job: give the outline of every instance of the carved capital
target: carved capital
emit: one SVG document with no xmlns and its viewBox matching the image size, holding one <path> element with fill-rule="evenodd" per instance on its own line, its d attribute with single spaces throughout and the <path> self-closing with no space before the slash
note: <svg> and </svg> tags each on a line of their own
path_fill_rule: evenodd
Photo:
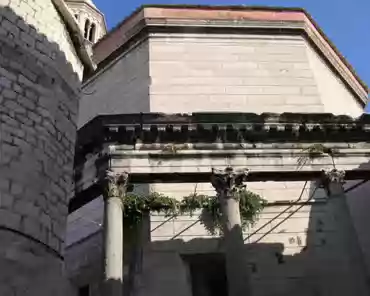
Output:
<svg viewBox="0 0 370 296">
<path fill-rule="evenodd" d="M 331 169 L 333 170 L 322 170 L 323 176 L 322 180 L 322 184 L 328 195 L 328 196 L 332 196 L 334 194 L 335 190 L 331 185 L 337 184 L 340 185 L 340 188 L 343 188 L 342 185 L 344 183 L 345 171 L 343 170 Z"/>
<path fill-rule="evenodd" d="M 323 174 L 325 183 L 330 182 L 343 184 L 344 182 L 345 175 L 345 171 L 343 170 L 334 169 L 330 170 L 324 170 L 324 169 L 322 170 Z"/>
<path fill-rule="evenodd" d="M 235 172 L 232 167 L 228 167 L 224 170 L 212 169 L 211 182 L 216 191 L 219 195 L 223 194 L 226 196 L 231 196 L 235 192 L 245 187 L 242 183 L 245 181 L 248 174 L 248 170 L 246 170 Z"/>
<path fill-rule="evenodd" d="M 105 176 L 105 198 L 114 197 L 120 197 L 124 195 L 126 193 L 128 184 L 129 175 L 127 172 L 121 173 L 116 173 L 110 170 L 107 170 Z"/>
</svg>

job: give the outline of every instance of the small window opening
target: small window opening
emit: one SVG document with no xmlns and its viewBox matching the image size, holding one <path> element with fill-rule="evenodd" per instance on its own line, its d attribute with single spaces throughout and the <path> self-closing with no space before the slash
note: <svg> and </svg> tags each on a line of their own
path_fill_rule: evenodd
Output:
<svg viewBox="0 0 370 296">
<path fill-rule="evenodd" d="M 90 21 L 87 19 L 85 23 L 84 32 L 84 38 L 87 39 L 89 34 L 90 25 Z"/>
<path fill-rule="evenodd" d="M 88 40 L 92 42 L 96 42 L 95 41 L 96 25 L 93 23 L 92 22 L 89 33 L 89 37 Z"/>
</svg>

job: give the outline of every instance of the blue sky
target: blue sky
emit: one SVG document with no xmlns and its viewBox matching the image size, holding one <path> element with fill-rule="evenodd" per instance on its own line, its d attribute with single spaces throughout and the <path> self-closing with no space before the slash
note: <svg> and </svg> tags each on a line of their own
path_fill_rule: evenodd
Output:
<svg viewBox="0 0 370 296">
<path fill-rule="evenodd" d="M 362 79 L 369 87 L 370 83 L 370 0 L 257 0 L 251 1 L 231 0 L 227 1 L 209 0 L 162 0 L 148 1 L 126 0 L 94 0 L 95 5 L 105 13 L 109 29 L 114 26 L 142 4 L 185 4 L 242 5 L 264 5 L 273 6 L 302 7 L 306 9 L 317 22 L 326 34 L 351 64 Z"/>
</svg>

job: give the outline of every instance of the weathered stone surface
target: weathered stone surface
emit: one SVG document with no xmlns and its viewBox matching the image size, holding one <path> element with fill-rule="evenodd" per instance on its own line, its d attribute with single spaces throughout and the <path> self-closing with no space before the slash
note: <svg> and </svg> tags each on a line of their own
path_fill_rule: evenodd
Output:
<svg viewBox="0 0 370 296">
<path fill-rule="evenodd" d="M 63 266 L 60 256 L 65 234 L 66 205 L 71 181 L 77 110 L 80 80 L 82 75 L 82 65 L 74 49 L 65 25 L 51 1 L 26 1 L 10 0 L 0 2 L 0 231 L 0 295 L 70 295 L 61 289 Z M 62 118 L 56 112 L 59 106 L 64 106 L 66 116 Z M 64 135 L 66 145 L 60 145 L 56 134 Z M 58 155 L 64 159 L 63 165 L 58 168 L 57 161 Z M 40 98 L 47 98 L 49 103 L 46 107 L 40 102 Z M 66 181 L 60 181 L 67 175 Z"/>
<path fill-rule="evenodd" d="M 81 99 L 81 106 L 78 118 L 78 126 L 80 127 L 92 119 L 99 113 L 122 113 L 122 109 L 129 113 L 142 112 L 148 112 L 151 110 L 148 98 L 149 94 L 150 77 L 149 70 L 149 42 L 144 42 L 125 57 L 119 60 L 103 78 L 92 81 L 84 91 L 88 94 Z M 104 107 L 101 103 L 100 97 L 106 97 Z M 120 96 L 116 91 L 125 85 L 124 91 L 120 90 Z M 90 99 L 90 104 L 86 103 L 88 98 Z M 131 69 L 128 71 L 123 71 L 123 69 Z"/>
<path fill-rule="evenodd" d="M 223 36 L 208 34 L 185 34 L 150 36 L 138 46 L 133 48 L 86 84 L 85 89 L 88 95 L 82 98 L 80 111 L 79 126 L 83 125 L 100 113 L 111 114 L 146 112 L 184 113 L 208 111 L 223 112 L 252 112 L 256 113 L 271 112 L 281 113 L 286 112 L 299 112 L 344 114 L 355 116 L 362 114 L 363 109 L 343 83 L 328 67 L 326 63 L 303 37 L 297 36 L 249 35 Z"/>
<path fill-rule="evenodd" d="M 0 247 L 0 263 L 2 267 L 0 271 L 0 291 L 1 295 L 11 296 L 48 295 L 46 296 L 55 295 L 61 296 L 70 295 L 74 295 L 70 285 L 64 277 L 63 266 L 63 262 L 49 250 L 43 246 L 26 238 L 22 237 L 17 234 L 6 231 L 0 230 L 0 234 L 2 243 Z"/>
<path fill-rule="evenodd" d="M 282 295 L 297 295 L 304 288 L 303 296 L 312 296 L 322 288 L 335 290 L 338 279 L 346 284 L 346 271 L 337 272 L 336 266 L 343 263 L 346 252 L 341 252 L 336 246 L 342 235 L 335 217 L 342 214 L 335 212 L 327 197 L 326 192 L 321 188 L 315 190 L 317 182 L 247 182 L 248 189 L 261 195 L 271 203 L 277 203 L 264 209 L 257 222 L 244 231 L 246 254 L 251 269 L 256 270 L 252 272 L 252 283 L 256 295 L 262 295 L 274 288 Z M 179 254 L 215 253 L 223 251 L 217 237 L 212 237 L 201 222 L 197 211 L 192 217 L 184 215 L 172 219 L 163 215 L 152 215 L 151 220 L 151 243 L 147 246 L 152 252 L 144 255 L 144 270 L 137 275 L 139 291 L 144 295 L 170 295 L 179 283 L 162 289 L 163 285 L 167 284 L 167 278 L 173 274 L 181 275 L 186 266 L 178 261 Z M 236 169 L 249 168 L 253 171 L 278 170 L 297 170 L 298 156 L 302 148 L 295 150 L 287 147 L 287 143 L 272 147 L 267 144 L 260 144 L 254 148 L 237 150 L 234 157 L 226 158 L 222 155 L 217 156 L 218 150 L 204 152 L 196 151 L 196 155 L 205 154 L 198 158 L 190 156 L 184 160 L 180 155 L 192 153 L 191 149 L 184 151 L 179 150 L 173 158 L 159 157 L 150 159 L 149 154 L 153 156 L 154 150 L 147 151 L 127 150 L 111 162 L 112 169 L 118 173 L 124 170 L 141 173 L 148 172 L 181 172 L 210 171 L 212 167 L 221 168 L 230 165 Z M 194 193 L 211 195 L 215 194 L 210 183 L 180 184 L 161 184 L 141 185 L 140 193 L 158 192 L 179 198 Z M 342 156 L 335 158 L 336 166 L 345 169 L 353 169 L 368 161 L 367 152 L 370 146 L 360 144 L 350 149 L 343 143 Z M 332 168 L 332 162 L 328 156 L 305 164 L 300 170 L 319 170 L 323 168 Z M 78 228 L 79 220 L 73 220 L 73 232 L 90 233 L 96 229 L 96 225 L 90 221 L 80 221 L 82 227 Z M 329 254 L 331 262 L 325 271 L 326 276 L 322 278 L 315 277 L 315 270 L 321 268 L 323 258 Z M 171 251 L 177 254 L 166 262 L 161 274 L 153 278 L 153 273 L 160 268 L 158 261 Z M 95 207 L 89 211 L 74 212 L 73 217 L 89 217 L 94 214 L 94 221 L 98 220 Z M 84 174 L 84 182 L 91 176 L 96 177 L 87 164 Z M 115 154 L 119 155 L 121 147 L 115 146 Z M 368 235 L 363 228 L 362 236 Z M 347 292 L 337 294 L 345 296 Z M 95 157 L 90 160 L 95 164 Z"/>
<path fill-rule="evenodd" d="M 150 39 L 150 60 L 149 64 L 152 81 L 150 91 L 151 111 L 166 112 L 193 112 L 206 110 L 211 111 L 235 111 L 246 110 L 257 113 L 268 112 L 328 112 L 356 115 L 361 113 L 362 109 L 349 94 L 342 83 L 338 81 L 323 62 L 304 40 L 299 37 L 285 36 L 282 39 L 270 36 L 235 36 L 221 38 L 203 34 L 190 35 L 182 34 L 178 36 L 168 36 L 161 38 Z M 334 85 L 331 89 L 325 89 L 324 84 L 329 83 Z M 332 105 L 330 100 L 335 101 L 336 106 Z"/>
<path fill-rule="evenodd" d="M 227 112 L 302 112 L 344 114 L 358 117 L 363 111 L 353 95 L 306 39 L 296 35 L 221 35 L 191 33 L 152 34 L 139 45 L 131 48 L 99 74 L 87 83 L 80 113 L 79 127 L 100 113 L 164 112 L 169 113 L 222 111 Z M 316 190 L 317 182 L 263 182 L 249 184 L 249 189 L 265 197 L 272 205 L 264 210 L 256 223 L 245 230 L 246 252 L 253 277 L 254 296 L 267 294 L 312 296 L 335 290 L 337 296 L 352 294 L 338 288 L 337 281 L 346 286 L 346 276 L 351 270 L 338 270 L 348 252 L 335 247 L 342 235 L 334 216 L 343 214 L 335 213 L 323 189 Z M 147 146 L 129 142 L 132 147 L 141 151 L 137 154 L 126 151 L 110 162 L 117 171 L 126 170 L 137 173 L 168 172 L 209 172 L 212 167 L 223 167 L 229 165 L 235 168 L 248 168 L 255 171 L 310 170 L 332 167 L 331 159 L 319 159 L 300 168 L 296 156 L 302 148 L 289 143 L 260 144 L 250 140 L 247 135 L 245 139 L 248 144 L 239 142 L 229 149 L 240 150 L 230 157 L 214 156 L 224 148 L 221 144 L 216 148 L 200 144 L 204 150 L 191 151 L 192 148 L 177 151 L 177 157 L 160 157 L 162 147 Z M 152 215 L 151 220 L 151 243 L 145 256 L 143 273 L 137 276 L 140 280 L 139 295 L 191 295 L 186 267 L 178 255 L 223 251 L 217 238 L 212 238 L 198 219 L 198 212 L 191 216 L 180 216 L 172 219 L 163 215 Z M 191 193 L 215 194 L 210 184 L 162 184 L 146 185 L 144 192 L 155 191 L 180 198 Z M 337 165 L 347 169 L 354 169 L 369 160 L 367 154 L 343 145 L 345 155 L 336 159 Z M 72 221 L 72 237 L 97 230 L 93 222 Z M 88 185 L 96 176 L 92 159 L 83 172 L 81 183 Z M 324 269 L 326 275 L 320 278 L 315 270 Z M 321 266 L 324 257 L 330 257 L 329 265 Z M 362 237 L 368 236 L 366 227 L 362 227 Z M 130 137 L 137 141 L 140 137 Z M 74 214 L 84 216 L 84 212 Z"/>
</svg>

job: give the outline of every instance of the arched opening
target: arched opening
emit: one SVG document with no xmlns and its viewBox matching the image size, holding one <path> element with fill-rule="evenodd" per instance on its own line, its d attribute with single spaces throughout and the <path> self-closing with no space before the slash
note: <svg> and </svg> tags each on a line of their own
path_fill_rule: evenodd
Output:
<svg viewBox="0 0 370 296">
<path fill-rule="evenodd" d="M 91 42 L 95 42 L 96 26 L 93 22 L 91 25 L 91 26 L 89 34 L 89 36 L 88 40 Z"/>
<path fill-rule="evenodd" d="M 86 19 L 85 23 L 84 32 L 84 38 L 86 38 L 87 40 L 89 33 L 90 27 L 90 23 L 89 19 Z"/>
<path fill-rule="evenodd" d="M 75 18 L 78 19 L 78 14 L 74 14 Z"/>
</svg>

